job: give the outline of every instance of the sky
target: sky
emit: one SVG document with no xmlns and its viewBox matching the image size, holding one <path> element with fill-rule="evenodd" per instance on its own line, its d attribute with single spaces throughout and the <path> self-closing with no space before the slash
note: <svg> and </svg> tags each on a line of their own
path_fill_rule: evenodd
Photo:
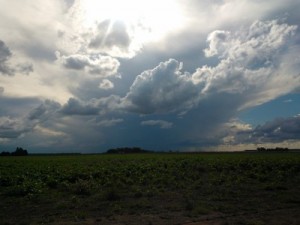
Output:
<svg viewBox="0 0 300 225">
<path fill-rule="evenodd" d="M 300 0 L 202 0 L 153 0 L 149 1 L 127 0 L 53 0 L 49 1 L 35 0 L 0 0 L 0 151 L 13 151 L 17 146 L 25 148 L 31 153 L 67 152 L 96 153 L 119 147 L 137 147 L 160 151 L 232 151 L 262 147 L 278 147 L 300 148 Z"/>
</svg>

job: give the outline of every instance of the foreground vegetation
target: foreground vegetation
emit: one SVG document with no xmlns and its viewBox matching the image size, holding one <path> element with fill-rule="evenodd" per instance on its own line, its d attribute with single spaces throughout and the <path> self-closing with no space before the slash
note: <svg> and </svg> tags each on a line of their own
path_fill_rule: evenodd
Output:
<svg viewBox="0 0 300 225">
<path fill-rule="evenodd" d="M 0 224 L 175 224 L 300 224 L 300 153 L 287 153 L 222 153 L 184 154 L 150 154 L 104 155 L 52 156 L 0 157 Z"/>
</svg>

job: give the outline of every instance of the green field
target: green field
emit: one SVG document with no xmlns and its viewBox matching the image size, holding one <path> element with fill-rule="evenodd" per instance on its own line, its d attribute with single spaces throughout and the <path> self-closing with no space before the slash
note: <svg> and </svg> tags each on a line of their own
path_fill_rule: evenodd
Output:
<svg viewBox="0 0 300 225">
<path fill-rule="evenodd" d="M 0 224 L 143 224 L 148 225 L 153 224 L 254 224 L 258 225 L 267 224 L 300 224 L 300 153 L 213 153 L 191 154 L 140 154 L 106 155 L 50 156 L 0 157 Z"/>
</svg>

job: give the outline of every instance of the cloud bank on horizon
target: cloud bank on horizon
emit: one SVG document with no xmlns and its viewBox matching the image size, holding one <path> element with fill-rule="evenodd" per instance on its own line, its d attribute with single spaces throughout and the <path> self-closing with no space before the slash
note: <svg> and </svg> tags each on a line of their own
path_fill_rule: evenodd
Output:
<svg viewBox="0 0 300 225">
<path fill-rule="evenodd" d="M 13 149 L 17 146 L 23 146 L 34 152 L 100 152 L 113 147 L 134 146 L 157 150 L 167 150 L 172 149 L 189 151 L 202 149 L 231 150 L 250 148 L 260 145 L 269 146 L 300 147 L 299 103 L 300 99 L 300 18 L 298 14 L 300 4 L 297 0 L 260 2 L 247 0 L 239 1 L 166 1 L 160 4 L 157 0 L 145 5 L 133 0 L 108 3 L 104 1 L 82 0 L 55 0 L 47 2 L 25 0 L 21 3 L 15 0 L 9 1 L 0 0 L 0 150 Z M 284 96 L 293 97 L 282 102 L 282 107 L 286 107 L 287 113 L 276 115 L 262 121 L 250 111 L 273 101 L 278 101 Z M 252 121 L 243 121 L 242 116 L 247 111 Z"/>
</svg>

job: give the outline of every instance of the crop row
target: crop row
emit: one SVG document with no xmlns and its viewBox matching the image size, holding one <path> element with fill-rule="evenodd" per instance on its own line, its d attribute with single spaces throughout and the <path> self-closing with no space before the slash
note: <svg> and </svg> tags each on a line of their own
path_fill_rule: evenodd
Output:
<svg viewBox="0 0 300 225">
<path fill-rule="evenodd" d="M 115 157 L 103 156 L 35 157 L 8 159 L 1 159 L 0 170 L 0 193 L 6 195 L 16 195 L 25 196 L 29 194 L 36 194 L 46 192 L 50 189 L 56 189 L 62 192 L 72 191 L 78 194 L 90 194 L 94 191 L 105 188 L 116 188 L 120 190 L 124 189 L 150 187 L 161 189 L 173 190 L 182 189 L 195 189 L 212 185 L 238 186 L 244 183 L 257 184 L 283 184 L 299 177 L 300 165 L 300 159 L 298 155 L 281 157 L 280 155 L 268 157 L 256 156 L 238 157 L 234 155 L 217 156 L 205 155 L 182 155 L 166 155 L 124 156 L 120 155 Z"/>
</svg>

